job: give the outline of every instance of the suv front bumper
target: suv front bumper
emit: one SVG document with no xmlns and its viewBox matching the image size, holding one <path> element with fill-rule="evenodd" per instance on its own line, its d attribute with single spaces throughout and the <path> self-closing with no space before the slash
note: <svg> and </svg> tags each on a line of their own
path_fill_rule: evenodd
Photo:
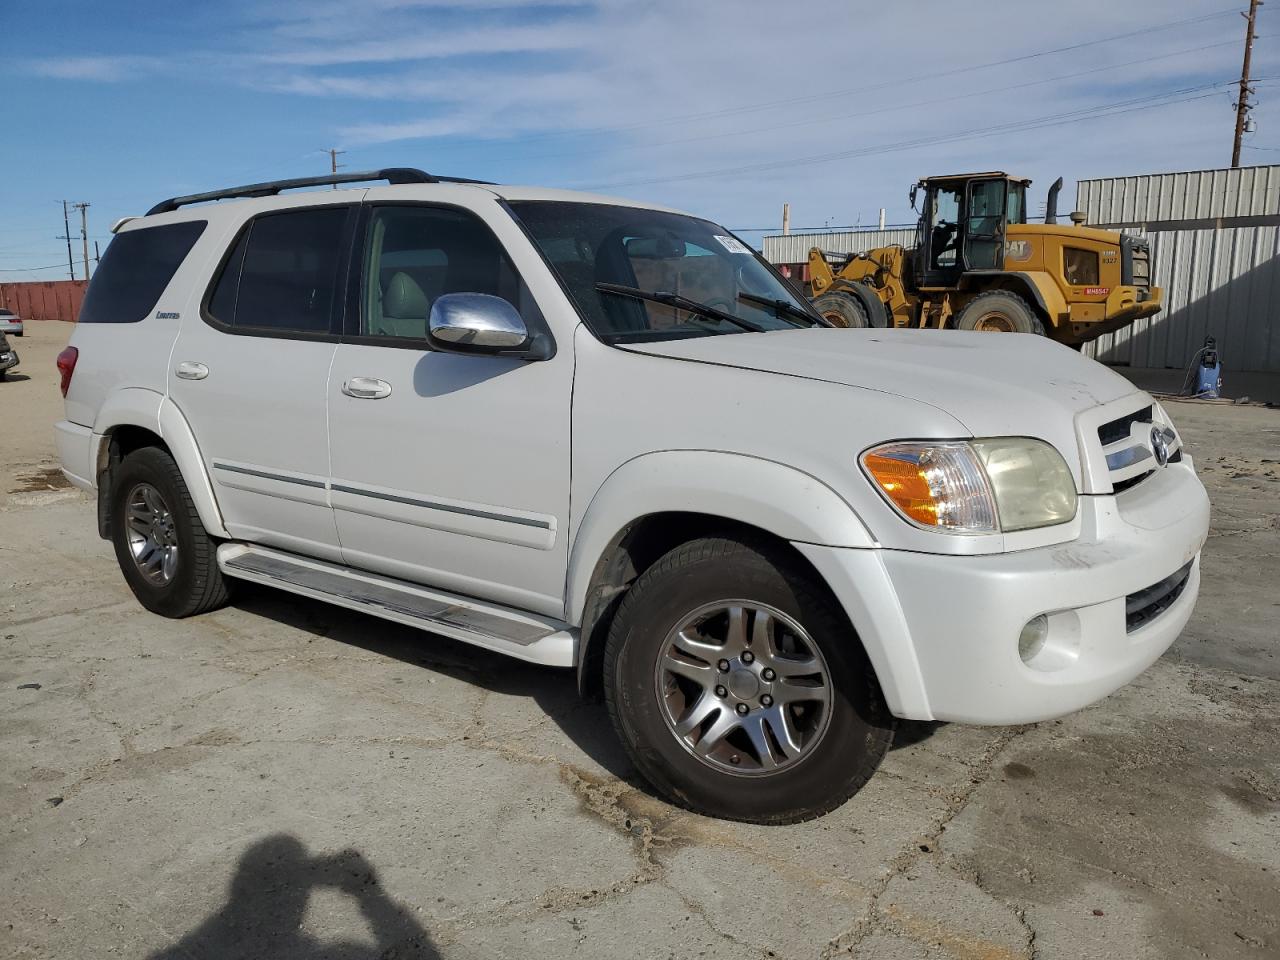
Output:
<svg viewBox="0 0 1280 960">
<path fill-rule="evenodd" d="M 842 602 L 872 660 L 891 711 L 903 718 L 990 724 L 1015 724 L 1050 719 L 1078 710 L 1112 693 L 1145 670 L 1172 644 L 1192 614 L 1199 587 L 1199 553 L 1208 533 L 1209 501 L 1188 457 L 1120 495 L 1080 497 L 1082 535 L 1069 543 L 996 555 L 950 556 L 881 549 L 855 550 L 797 544 Z M 1144 591 L 1190 565 L 1176 599 L 1165 598 L 1141 616 L 1126 617 L 1126 607 L 1147 603 Z M 1024 662 L 1018 648 L 1023 626 L 1042 613 L 1050 619 L 1045 651 Z"/>
</svg>

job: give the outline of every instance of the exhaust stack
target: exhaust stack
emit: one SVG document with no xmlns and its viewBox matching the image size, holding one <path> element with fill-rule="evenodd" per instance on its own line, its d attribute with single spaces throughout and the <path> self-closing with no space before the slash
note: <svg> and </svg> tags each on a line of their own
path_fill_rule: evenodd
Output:
<svg viewBox="0 0 1280 960">
<path fill-rule="evenodd" d="M 1049 188 L 1046 206 L 1045 221 L 1046 224 L 1057 224 L 1057 205 L 1059 193 L 1063 186 L 1063 178 L 1059 177 Z"/>
</svg>

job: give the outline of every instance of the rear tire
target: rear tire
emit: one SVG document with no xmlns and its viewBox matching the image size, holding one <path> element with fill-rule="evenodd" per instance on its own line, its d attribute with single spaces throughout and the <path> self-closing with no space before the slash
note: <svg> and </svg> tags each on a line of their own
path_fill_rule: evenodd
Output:
<svg viewBox="0 0 1280 960">
<path fill-rule="evenodd" d="M 861 302 L 851 294 L 843 292 L 830 292 L 819 296 L 812 301 L 814 307 L 819 313 L 836 327 L 845 328 L 868 328 L 872 325 L 868 312 Z"/>
<path fill-rule="evenodd" d="M 147 610 L 169 618 L 181 618 L 212 610 L 225 604 L 229 596 L 228 585 L 216 563 L 216 541 L 206 532 L 177 465 L 167 452 L 155 447 L 144 447 L 129 454 L 112 473 L 110 492 L 110 533 L 122 573 L 137 599 Z"/>
<path fill-rule="evenodd" d="M 892 742 L 893 722 L 866 654 L 831 594 L 783 551 L 747 540 L 715 537 L 696 540 L 673 549 L 642 574 L 626 596 L 612 624 L 605 649 L 603 668 L 606 701 L 616 730 L 633 763 L 657 791 L 673 803 L 707 815 L 762 824 L 796 823 L 817 817 L 843 804 L 869 780 Z M 700 653 L 686 658 L 690 646 Z"/>
<path fill-rule="evenodd" d="M 955 323 L 956 329 L 972 331 L 1023 333 L 1045 335 L 1045 329 L 1040 319 L 1024 299 L 1011 292 L 1001 290 L 986 292 L 975 297 L 960 313 Z"/>
</svg>

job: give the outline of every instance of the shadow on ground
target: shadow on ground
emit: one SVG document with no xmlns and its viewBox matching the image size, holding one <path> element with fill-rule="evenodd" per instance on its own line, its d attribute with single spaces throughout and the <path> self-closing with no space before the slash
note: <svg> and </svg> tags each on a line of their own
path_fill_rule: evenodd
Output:
<svg viewBox="0 0 1280 960">
<path fill-rule="evenodd" d="M 333 855 L 310 856 L 300 840 L 285 833 L 264 837 L 244 852 L 238 861 L 225 905 L 173 945 L 151 956 L 148 960 L 190 960 L 197 957 L 224 960 L 387 960 L 438 960 L 439 956 L 426 930 L 382 890 L 373 868 L 357 850 L 345 850 Z M 307 904 L 313 892 L 328 887 L 351 898 L 366 921 L 374 943 L 343 940 L 320 940 L 303 930 Z"/>
<path fill-rule="evenodd" d="M 574 671 L 538 666 L 445 637 L 254 584 L 237 583 L 233 603 L 237 608 L 328 639 L 458 679 L 482 689 L 505 696 L 530 698 L 594 762 L 611 774 L 641 789 L 647 790 L 617 740 L 605 704 L 596 700 L 585 700 L 579 696 Z"/>
<path fill-rule="evenodd" d="M 575 672 L 533 665 L 438 635 L 384 621 L 315 600 L 296 596 L 254 584 L 238 583 L 233 602 L 240 609 L 313 634 L 412 665 L 435 671 L 500 695 L 530 698 L 594 762 L 612 775 L 653 796 L 652 790 L 633 767 L 618 741 L 603 701 L 580 698 Z M 891 749 L 898 749 L 924 742 L 945 724 L 937 722 L 899 721 Z M 370 623 L 379 626 L 371 632 Z"/>
</svg>

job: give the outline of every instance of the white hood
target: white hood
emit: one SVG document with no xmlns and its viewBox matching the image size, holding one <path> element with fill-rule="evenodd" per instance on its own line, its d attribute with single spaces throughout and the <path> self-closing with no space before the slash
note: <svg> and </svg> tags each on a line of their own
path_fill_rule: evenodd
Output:
<svg viewBox="0 0 1280 960">
<path fill-rule="evenodd" d="M 927 403 L 950 414 L 976 436 L 1027 435 L 1061 443 L 1080 412 L 1139 392 L 1131 383 L 1109 369 L 1071 349 L 1039 336 L 952 331 L 801 329 L 758 334 L 726 335 L 630 345 L 625 349 L 672 358 L 775 373 L 893 394 Z"/>
</svg>

